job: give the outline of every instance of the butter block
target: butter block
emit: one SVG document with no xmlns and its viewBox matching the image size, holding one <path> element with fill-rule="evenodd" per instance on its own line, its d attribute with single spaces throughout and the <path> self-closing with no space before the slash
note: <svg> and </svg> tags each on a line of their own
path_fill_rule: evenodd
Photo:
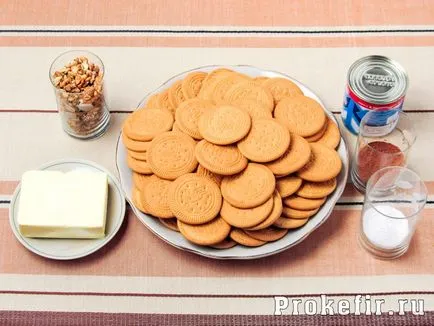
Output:
<svg viewBox="0 0 434 326">
<path fill-rule="evenodd" d="M 104 237 L 105 233 L 108 193 L 108 178 L 106 173 L 81 170 L 75 170 L 66 173 L 55 171 L 31 171 L 25 172 L 22 178 L 17 220 L 20 232 L 24 237 L 45 238 L 78 238 L 87 239 Z"/>
</svg>

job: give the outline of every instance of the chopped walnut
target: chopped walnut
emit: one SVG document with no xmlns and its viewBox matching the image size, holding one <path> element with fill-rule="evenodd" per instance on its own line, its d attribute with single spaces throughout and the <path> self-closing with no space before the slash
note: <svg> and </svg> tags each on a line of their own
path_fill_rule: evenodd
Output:
<svg viewBox="0 0 434 326">
<path fill-rule="evenodd" d="M 79 136 L 84 136 L 92 133 L 93 129 L 99 127 L 102 120 L 106 118 L 106 110 L 103 91 L 103 72 L 98 65 L 91 62 L 85 57 L 78 57 L 53 74 L 52 79 L 53 83 L 56 88 L 56 96 L 60 112 L 67 125 L 73 133 Z"/>
</svg>

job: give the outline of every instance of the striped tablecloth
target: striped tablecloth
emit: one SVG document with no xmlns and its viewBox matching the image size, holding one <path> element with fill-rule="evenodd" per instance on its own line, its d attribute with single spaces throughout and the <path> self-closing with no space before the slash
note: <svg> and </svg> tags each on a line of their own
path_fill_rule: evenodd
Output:
<svg viewBox="0 0 434 326">
<path fill-rule="evenodd" d="M 120 1 L 2 0 L 0 7 L 0 325 L 254 325 L 434 325 L 434 171 L 432 167 L 434 140 L 434 1 L 360 0 L 316 1 L 312 0 L 290 1 L 269 0 L 237 1 L 184 0 Z M 298 246 L 272 257 L 251 261 L 216 261 L 180 251 L 159 240 L 139 222 L 130 209 L 120 232 L 110 244 L 91 256 L 75 261 L 52 261 L 34 255 L 19 244 L 10 230 L 8 216 L 10 198 L 22 173 L 48 161 L 64 158 L 81 158 L 94 161 L 115 172 L 115 143 L 123 120 L 145 94 L 173 75 L 198 66 L 210 64 L 249 64 L 286 73 L 308 85 L 322 98 L 328 108 L 339 116 L 348 66 L 358 58 L 370 54 L 383 54 L 398 60 L 408 70 L 410 82 L 405 108 L 414 122 L 418 135 L 410 159 L 410 165 L 426 181 L 430 193 L 428 202 L 408 253 L 399 259 L 391 261 L 375 260 L 360 248 L 356 240 L 363 198 L 349 185 L 329 220 Z M 108 101 L 112 111 L 112 123 L 108 133 L 98 140 L 85 142 L 72 139 L 62 132 L 48 75 L 49 65 L 58 54 L 70 48 L 91 50 L 101 56 L 107 71 L 105 79 Z M 335 300 L 346 299 L 351 303 L 351 314 L 316 315 L 302 309 L 313 298 L 321 309 L 321 294 Z M 358 294 L 384 300 L 383 315 L 356 315 L 354 301 Z M 290 314 L 289 308 L 282 316 L 274 316 L 275 296 L 303 300 L 299 315 Z M 411 313 L 411 301 L 423 300 L 424 315 Z M 409 300 L 402 314 L 398 313 L 400 298 Z M 355 138 L 344 131 L 351 148 Z"/>
</svg>

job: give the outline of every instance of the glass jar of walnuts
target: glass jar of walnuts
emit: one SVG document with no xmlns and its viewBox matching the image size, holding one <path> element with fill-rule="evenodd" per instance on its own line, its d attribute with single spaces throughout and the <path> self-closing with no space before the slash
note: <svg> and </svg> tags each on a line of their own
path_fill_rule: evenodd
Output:
<svg viewBox="0 0 434 326">
<path fill-rule="evenodd" d="M 110 113 L 105 100 L 103 83 L 104 73 L 104 67 L 100 58 L 91 52 L 85 51 L 69 51 L 60 55 L 55 59 L 50 68 L 50 79 L 54 88 L 58 109 L 65 132 L 74 137 L 82 139 L 87 139 L 99 137 L 107 130 L 110 120 Z"/>
</svg>

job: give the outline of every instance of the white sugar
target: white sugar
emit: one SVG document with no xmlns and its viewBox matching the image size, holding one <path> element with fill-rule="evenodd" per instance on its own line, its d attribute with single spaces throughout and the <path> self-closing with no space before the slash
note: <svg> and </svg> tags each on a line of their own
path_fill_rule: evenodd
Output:
<svg viewBox="0 0 434 326">
<path fill-rule="evenodd" d="M 409 226 L 408 221 L 400 210 L 388 205 L 377 205 L 378 212 L 375 208 L 369 208 L 364 212 L 363 221 L 363 229 L 366 236 L 374 245 L 386 249 L 393 249 L 401 245 L 407 237 L 409 233 Z M 386 215 L 395 217 L 392 218 L 382 215 L 379 211 Z"/>
</svg>

